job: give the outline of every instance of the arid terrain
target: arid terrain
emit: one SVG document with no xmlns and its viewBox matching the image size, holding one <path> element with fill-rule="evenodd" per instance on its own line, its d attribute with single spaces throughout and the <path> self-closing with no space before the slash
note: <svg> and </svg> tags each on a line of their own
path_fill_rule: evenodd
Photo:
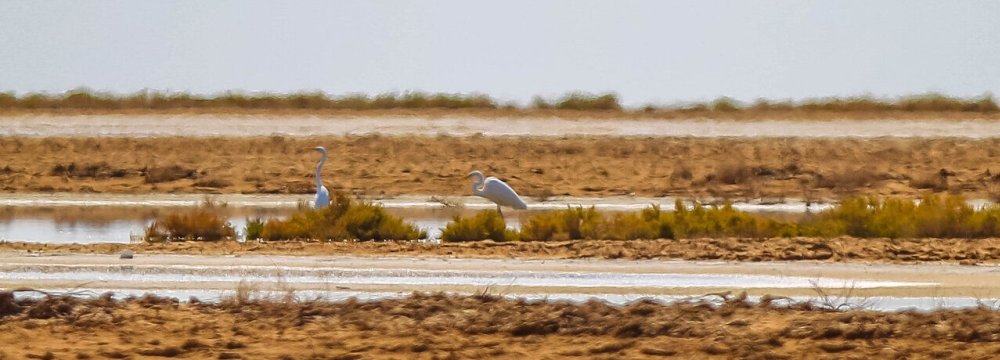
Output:
<svg viewBox="0 0 1000 360">
<path fill-rule="evenodd" d="M 999 199 L 1000 190 L 1000 138 L 983 137 L 817 137 L 473 136 L 188 136 L 53 137 L 39 136 L 0 137 L 0 191 L 11 193 L 203 194 L 312 194 L 316 145 L 324 145 L 332 153 L 323 171 L 327 188 L 357 195 L 468 195 L 470 182 L 465 176 L 473 168 L 504 179 L 523 195 L 542 202 L 553 196 L 668 196 L 696 198 L 827 201 L 855 195 L 915 197 L 929 192 L 962 194 L 968 198 Z M 528 302 L 487 295 L 416 294 L 407 298 L 361 301 L 257 300 L 242 288 L 221 303 L 185 302 L 149 296 L 121 301 L 98 297 L 14 301 L 10 292 L 0 292 L 0 343 L 21 345 L 0 348 L 0 359 L 110 359 L 183 358 L 243 359 L 676 358 L 892 358 L 994 358 L 1000 353 L 1000 311 L 990 308 L 882 313 L 860 310 L 833 311 L 829 304 L 772 305 L 768 298 L 755 305 L 732 293 L 706 296 L 722 305 L 638 302 L 619 307 L 601 302 Z M 179 242 L 131 244 L 59 244 L 0 242 L 0 251 L 35 260 L 34 255 L 114 254 L 133 249 L 137 262 L 149 254 L 336 256 L 350 255 L 368 259 L 403 257 L 450 259 L 457 258 L 700 260 L 745 262 L 794 261 L 798 264 L 869 263 L 992 265 L 1000 263 L 1000 239 L 794 238 L 736 238 L 676 240 L 428 243 L 422 242 Z M 762 119 L 831 121 L 873 118 L 942 121 L 990 121 L 997 115 L 943 113 L 811 114 L 737 112 L 710 116 L 728 121 Z M 586 113 L 587 118 L 644 120 L 686 118 L 694 113 Z M 53 208 L 59 219 L 119 217 L 108 209 Z M 394 110 L 377 113 L 336 112 L 336 116 L 454 116 L 456 112 Z M 574 119 L 584 113 L 534 111 L 530 115 Z M 469 111 L 470 116 L 523 116 L 518 111 Z M 979 286 L 948 283 L 966 294 L 978 294 Z M 149 217 L 152 207 L 132 213 L 133 218 Z M 12 116 L 46 116 L 29 111 L 5 114 Z M 252 117 L 275 112 L 234 111 Z M 114 114 L 144 116 L 149 113 L 121 111 Z M 287 111 L 283 115 L 308 116 L 316 114 Z M 19 210 L 4 211 L 13 222 Z M 889 296 L 911 296 L 882 289 Z M 80 114 L 54 111 L 59 116 Z M 985 268 L 948 265 L 963 269 Z"/>
<path fill-rule="evenodd" d="M 773 261 L 818 260 L 836 262 L 881 262 L 900 263 L 945 262 L 970 265 L 1000 263 L 1000 239 L 862 239 L 847 237 L 829 239 L 815 238 L 784 238 L 762 239 L 735 238 L 658 240 L 594 240 L 531 242 L 503 242 L 481 241 L 466 243 L 445 243 L 439 244 L 410 241 L 376 242 L 314 242 L 292 241 L 239 243 L 232 241 L 123 244 L 49 244 L 14 242 L 0 242 L 0 251 L 26 252 L 50 255 L 61 254 L 117 254 L 125 249 L 152 254 L 255 255 L 299 255 L 414 256 L 441 256 L 471 258 L 576 259 L 586 258 L 607 259 L 677 259 L 686 260 Z"/>
<path fill-rule="evenodd" d="M 449 195 L 467 194 L 470 182 L 464 176 L 476 168 L 507 181 L 523 195 L 541 199 L 556 195 L 587 196 L 626 195 L 770 199 L 793 198 L 816 200 L 861 194 L 912 196 L 928 192 L 959 192 L 970 198 L 993 198 L 1000 190 L 1000 139 L 912 138 L 840 139 L 766 138 L 661 138 L 579 137 L 557 138 L 463 137 L 390 137 L 373 135 L 357 137 L 140 138 L 6 138 L 0 141 L 0 190 L 7 192 L 151 193 L 308 193 L 314 191 L 313 174 L 318 155 L 310 148 L 324 144 L 332 153 L 323 170 L 328 188 L 371 195 L 426 194 Z"/>
<path fill-rule="evenodd" d="M 5 346 L 0 352 L 1 359 L 141 359 L 166 357 L 200 359 L 320 359 L 603 358 L 745 358 L 752 359 L 831 358 L 886 359 L 991 358 L 1000 352 L 1000 313 L 986 308 L 932 312 L 877 313 L 864 311 L 838 312 L 817 304 L 774 306 L 770 298 L 753 305 L 734 295 L 706 296 L 710 300 L 726 299 L 718 306 L 695 302 L 670 305 L 639 301 L 623 307 L 592 301 L 583 303 L 518 301 L 488 295 L 458 296 L 435 294 L 415 294 L 406 298 L 367 302 L 283 301 L 260 301 L 243 292 L 219 304 L 185 303 L 149 296 L 119 302 L 103 296 L 86 300 L 58 297 L 41 300 L 13 300 L 10 292 L 0 293 L 0 342 L 20 346 Z"/>
</svg>

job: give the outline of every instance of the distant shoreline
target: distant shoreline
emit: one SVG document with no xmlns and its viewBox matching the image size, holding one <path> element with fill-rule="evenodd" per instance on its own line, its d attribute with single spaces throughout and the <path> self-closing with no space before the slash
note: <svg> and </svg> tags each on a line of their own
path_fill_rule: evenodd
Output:
<svg viewBox="0 0 1000 360">
<path fill-rule="evenodd" d="M 1000 120 L 1000 113 L 965 112 L 957 111 L 925 111 L 915 112 L 894 110 L 888 111 L 808 111 L 804 110 L 715 112 L 711 111 L 643 111 L 526 109 L 377 109 L 365 110 L 343 109 L 276 109 L 214 108 L 138 109 L 25 109 L 0 107 L 0 118 L 62 116 L 120 115 L 125 116 L 177 116 L 181 115 L 196 116 L 266 116 L 275 118 L 310 116 L 336 118 L 383 118 L 388 117 L 409 118 L 414 120 L 450 118 L 459 117 L 500 120 L 514 118 L 553 118 L 584 121 L 591 120 L 708 120 L 731 121 L 788 120 L 819 121 L 858 120 L 874 121 L 879 120 L 990 121 Z"/>
</svg>

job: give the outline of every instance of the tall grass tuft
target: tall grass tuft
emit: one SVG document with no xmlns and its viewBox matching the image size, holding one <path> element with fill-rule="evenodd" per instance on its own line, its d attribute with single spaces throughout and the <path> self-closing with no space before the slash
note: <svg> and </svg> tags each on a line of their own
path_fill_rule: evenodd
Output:
<svg viewBox="0 0 1000 360">
<path fill-rule="evenodd" d="M 219 210 L 219 206 L 207 201 L 206 204 L 199 207 L 187 210 L 169 213 L 153 221 L 150 226 L 146 229 L 144 239 L 147 242 L 178 241 L 212 241 L 236 239 L 236 232 L 223 213 Z"/>
<path fill-rule="evenodd" d="M 518 232 L 513 230 L 507 229 L 505 221 L 497 212 L 490 210 L 484 210 L 471 217 L 465 218 L 457 215 L 452 222 L 448 223 L 442 232 L 442 241 L 447 242 L 457 242 L 487 240 L 500 241 L 498 242 L 518 240 L 519 236 Z"/>
<path fill-rule="evenodd" d="M 263 224 L 259 237 L 268 240 L 288 240 L 293 239 L 316 240 L 413 240 L 426 238 L 426 233 L 413 225 L 406 223 L 399 217 L 389 214 L 383 207 L 367 202 L 355 202 L 342 193 L 335 193 L 329 207 L 317 210 L 303 206 L 287 220 L 272 219 Z"/>
<path fill-rule="evenodd" d="M 262 239 L 262 236 L 265 223 L 263 219 L 259 218 L 249 218 L 246 220 L 246 224 L 244 228 L 244 239 L 250 241 L 248 240 L 253 240 Z"/>
</svg>

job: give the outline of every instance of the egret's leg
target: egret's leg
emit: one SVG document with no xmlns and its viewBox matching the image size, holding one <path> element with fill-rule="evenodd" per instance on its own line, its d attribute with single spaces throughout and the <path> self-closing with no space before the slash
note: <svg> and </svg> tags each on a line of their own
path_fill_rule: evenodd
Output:
<svg viewBox="0 0 1000 360">
<path fill-rule="evenodd" d="M 498 203 L 497 205 L 497 209 L 498 213 L 502 219 L 503 215 L 502 212 L 501 207 Z"/>
</svg>

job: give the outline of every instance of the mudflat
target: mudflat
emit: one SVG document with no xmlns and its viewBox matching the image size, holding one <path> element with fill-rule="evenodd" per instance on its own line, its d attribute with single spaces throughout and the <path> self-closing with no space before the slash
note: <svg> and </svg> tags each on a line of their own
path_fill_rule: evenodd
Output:
<svg viewBox="0 0 1000 360">
<path fill-rule="evenodd" d="M 331 155 L 323 170 L 324 181 L 330 189 L 372 195 L 424 194 L 447 195 L 468 194 L 470 183 L 464 176 L 474 168 L 509 182 L 520 194 L 542 200 L 553 195 L 584 196 L 624 195 L 769 199 L 794 198 L 817 200 L 857 194 L 913 196 L 929 192 L 960 192 L 968 197 L 991 198 L 1000 192 L 1000 139 L 926 138 L 770 138 L 514 137 L 388 136 L 370 135 L 366 136 L 289 137 L 164 137 L 148 138 L 6 137 L 0 143 L 0 192 L 141 193 L 310 193 L 314 191 L 314 167 L 319 155 L 310 149 L 317 145 L 327 146 Z"/>
<path fill-rule="evenodd" d="M 117 254 L 126 249 L 153 254 L 259 255 L 293 255 L 298 256 L 321 255 L 393 256 L 438 256 L 468 258 L 573 259 L 662 259 L 744 261 L 751 262 L 809 260 L 832 262 L 876 262 L 899 263 L 943 262 L 967 265 L 1000 263 L 1000 239 L 865 239 L 841 237 L 831 239 L 798 237 L 761 239 L 739 238 L 656 240 L 589 240 L 534 242 L 500 242 L 484 241 L 439 244 L 407 241 L 367 242 L 315 242 L 293 241 L 236 243 L 232 241 L 123 244 L 54 244 L 11 242 L 0 242 L 0 251 L 45 254 Z"/>
</svg>

